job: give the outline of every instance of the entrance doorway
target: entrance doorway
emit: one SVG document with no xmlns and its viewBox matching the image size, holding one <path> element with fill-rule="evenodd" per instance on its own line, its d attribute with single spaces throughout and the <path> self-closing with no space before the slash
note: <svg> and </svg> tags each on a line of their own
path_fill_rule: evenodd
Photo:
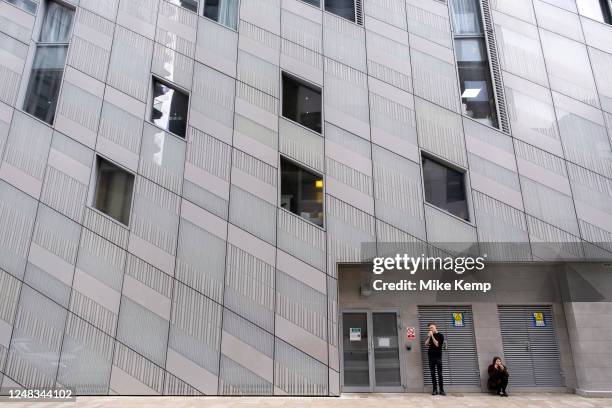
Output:
<svg viewBox="0 0 612 408">
<path fill-rule="evenodd" d="M 343 392 L 399 392 L 403 391 L 401 380 L 400 355 L 398 336 L 399 332 L 397 311 L 348 311 L 342 313 L 342 337 L 343 345 L 342 354 Z"/>
<path fill-rule="evenodd" d="M 547 387 L 560 388 L 564 387 L 564 380 L 560 360 L 560 353 L 555 330 L 551 306 L 513 306 L 498 306 L 505 360 L 511 371 L 509 382 L 510 386 L 521 387 Z"/>
<path fill-rule="evenodd" d="M 436 323 L 437 329 L 445 335 L 442 358 L 444 383 L 446 391 L 480 391 L 481 386 L 474 330 L 472 310 L 470 306 L 418 306 L 420 341 L 423 345 L 428 332 L 428 322 Z M 430 390 L 432 385 L 427 354 L 427 348 L 422 346 L 422 363 L 424 383 L 426 390 Z"/>
</svg>

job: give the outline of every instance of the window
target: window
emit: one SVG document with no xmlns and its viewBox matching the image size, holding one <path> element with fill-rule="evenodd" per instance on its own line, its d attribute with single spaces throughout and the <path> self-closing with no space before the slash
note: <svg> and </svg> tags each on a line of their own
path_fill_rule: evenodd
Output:
<svg viewBox="0 0 612 408">
<path fill-rule="evenodd" d="M 582 15 L 601 22 L 609 24 L 612 24 L 612 1 L 608 0 L 577 0 L 578 9 L 580 14 Z"/>
<path fill-rule="evenodd" d="M 295 164 L 291 161 L 281 156 L 281 207 L 323 228 L 323 201 L 324 197 L 322 176 L 318 175 Z"/>
<path fill-rule="evenodd" d="M 96 164 L 96 177 L 94 203 L 95 208 L 127 226 L 129 223 L 134 181 L 134 176 L 108 161 L 98 156 Z"/>
<path fill-rule="evenodd" d="M 427 202 L 452 214 L 469 222 L 468 206 L 466 197 L 465 178 L 465 173 L 453 169 L 427 157 L 422 157 L 423 174 L 425 194 L 425 198 Z"/>
<path fill-rule="evenodd" d="M 321 90 L 296 79 L 284 73 L 282 74 L 282 86 L 283 90 L 282 99 L 282 113 L 283 117 L 294 121 L 316 132 L 321 133 L 322 129 L 322 119 L 321 110 L 322 106 L 321 95 Z"/>
<path fill-rule="evenodd" d="M 320 7 L 320 0 L 301 0 L 304 2 L 312 5 L 316 7 Z"/>
<path fill-rule="evenodd" d="M 491 126 L 495 127 L 499 126 L 489 63 L 481 15 L 479 0 L 452 0 L 451 3 L 453 28 L 463 111 L 465 115 Z"/>
<path fill-rule="evenodd" d="M 170 3 L 178 5 L 186 9 L 196 13 L 198 12 L 198 1 L 196 0 L 169 0 Z"/>
<path fill-rule="evenodd" d="M 30 114 L 48 123 L 53 124 L 66 57 L 72 24 L 73 10 L 51 1 L 46 4 L 46 8 L 39 39 L 36 45 L 36 50 L 25 98 L 23 109 Z"/>
<path fill-rule="evenodd" d="M 339 16 L 347 19 L 355 23 L 356 12 L 355 14 L 355 0 L 325 0 L 324 4 L 325 6 L 325 10 L 331 13 L 335 14 Z"/>
<path fill-rule="evenodd" d="M 238 4 L 238 0 L 204 0 L 204 16 L 232 29 L 237 29 Z"/>
<path fill-rule="evenodd" d="M 6 0 L 10 3 L 13 4 L 22 9 L 32 14 L 36 14 L 37 6 L 37 2 L 33 0 Z"/>
<path fill-rule="evenodd" d="M 179 91 L 155 78 L 153 80 L 153 104 L 152 108 L 151 121 L 160 127 L 180 137 L 185 137 L 187 123 L 188 97 L 185 93 Z"/>
</svg>

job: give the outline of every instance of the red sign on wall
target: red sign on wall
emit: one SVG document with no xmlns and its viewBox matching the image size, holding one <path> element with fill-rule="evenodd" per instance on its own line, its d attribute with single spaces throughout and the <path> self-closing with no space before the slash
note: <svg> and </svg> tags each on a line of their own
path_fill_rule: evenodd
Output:
<svg viewBox="0 0 612 408">
<path fill-rule="evenodd" d="M 406 331 L 406 335 L 408 340 L 414 340 L 415 338 L 415 328 L 413 327 L 407 327 Z"/>
</svg>

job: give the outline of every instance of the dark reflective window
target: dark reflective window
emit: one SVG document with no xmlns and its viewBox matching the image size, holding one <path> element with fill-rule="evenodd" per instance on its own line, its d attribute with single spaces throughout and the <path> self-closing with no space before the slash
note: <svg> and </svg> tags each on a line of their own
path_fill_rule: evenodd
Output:
<svg viewBox="0 0 612 408">
<path fill-rule="evenodd" d="M 492 83 L 491 73 L 486 46 L 479 0 L 451 0 L 451 16 L 455 42 L 455 47 L 461 91 L 462 109 L 464 114 L 478 121 L 494 127 L 498 127 L 497 108 Z"/>
<path fill-rule="evenodd" d="M 237 25 L 238 7 L 238 0 L 205 0 L 204 5 L 204 16 L 232 29 L 236 29 Z"/>
<path fill-rule="evenodd" d="M 74 11 L 55 2 L 48 2 L 45 9 L 45 15 L 36 47 L 36 51 L 26 92 L 23 109 L 30 114 L 48 123 L 53 124 L 67 52 Z"/>
<path fill-rule="evenodd" d="M 318 7 L 320 7 L 320 0 L 301 0 L 304 2 L 312 5 Z"/>
<path fill-rule="evenodd" d="M 321 134 L 322 126 L 322 118 L 321 111 L 322 107 L 321 94 L 321 90 L 315 87 L 298 80 L 283 73 L 282 82 L 283 91 L 282 112 L 283 116 L 315 131 Z"/>
<path fill-rule="evenodd" d="M 156 79 L 153 79 L 153 104 L 151 121 L 160 127 L 178 136 L 185 137 L 187 121 L 188 103 L 188 96 L 183 93 Z"/>
<path fill-rule="evenodd" d="M 284 157 L 281 157 L 281 207 L 319 226 L 323 227 L 323 200 L 324 196 L 323 189 L 323 180 L 322 176 L 318 175 L 299 166 Z"/>
<path fill-rule="evenodd" d="M 422 158 L 425 198 L 427 202 L 452 214 L 469 222 L 468 204 L 467 204 L 464 173 L 451 168 L 444 165 L 439 162 L 426 157 Z"/>
<path fill-rule="evenodd" d="M 105 214 L 126 225 L 130 224 L 129 223 L 134 181 L 134 175 L 126 171 L 106 160 L 98 156 L 96 166 L 97 170 L 97 174 L 95 190 L 94 207 Z"/>
<path fill-rule="evenodd" d="M 198 1 L 196 0 L 169 0 L 169 2 L 180 6 L 186 9 L 196 13 L 198 12 Z"/>
<path fill-rule="evenodd" d="M 10 3 L 15 5 L 32 14 L 36 14 L 37 7 L 37 3 L 35 1 L 31 0 L 6 0 Z"/>
<path fill-rule="evenodd" d="M 498 127 L 497 115 L 494 95 L 492 86 L 491 75 L 486 51 L 484 38 L 457 38 L 455 43 L 463 109 L 465 115 L 494 127 Z"/>
<path fill-rule="evenodd" d="M 349 20 L 355 22 L 355 0 L 325 0 L 325 10 L 332 13 Z"/>
</svg>

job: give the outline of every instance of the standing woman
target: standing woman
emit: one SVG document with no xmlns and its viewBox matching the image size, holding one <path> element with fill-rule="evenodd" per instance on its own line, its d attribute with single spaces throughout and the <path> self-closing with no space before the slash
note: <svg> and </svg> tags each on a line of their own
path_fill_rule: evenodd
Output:
<svg viewBox="0 0 612 408">
<path fill-rule="evenodd" d="M 508 397 L 506 390 L 508 384 L 508 380 L 509 374 L 507 368 L 503 365 L 500 357 L 496 356 L 493 360 L 492 364 L 488 368 L 488 376 L 489 374 L 488 385 L 489 389 L 494 390 L 496 394 L 502 397 Z"/>
</svg>

